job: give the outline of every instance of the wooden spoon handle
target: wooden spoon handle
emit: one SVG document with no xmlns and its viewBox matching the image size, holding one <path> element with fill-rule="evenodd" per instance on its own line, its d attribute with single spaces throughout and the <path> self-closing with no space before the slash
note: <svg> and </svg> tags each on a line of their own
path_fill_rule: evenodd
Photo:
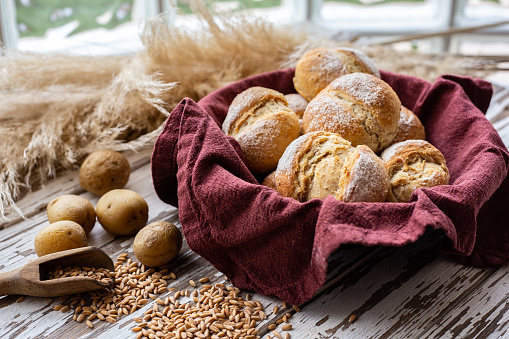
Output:
<svg viewBox="0 0 509 339">
<path fill-rule="evenodd" d="M 12 271 L 4 272 L 5 273 L 0 273 L 0 295 L 5 295 L 18 294 L 20 290 L 19 287 L 20 280 L 18 274 L 18 272 L 22 269 L 20 268 L 19 268 Z"/>
</svg>

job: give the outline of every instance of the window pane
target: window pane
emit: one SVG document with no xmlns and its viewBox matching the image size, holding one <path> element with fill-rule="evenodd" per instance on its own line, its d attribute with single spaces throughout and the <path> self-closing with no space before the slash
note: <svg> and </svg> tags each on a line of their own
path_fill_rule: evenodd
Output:
<svg viewBox="0 0 509 339">
<path fill-rule="evenodd" d="M 92 29 L 101 27 L 111 29 L 123 23 L 131 21 L 131 13 L 134 0 L 113 0 L 109 1 L 93 0 L 16 0 L 17 20 L 20 37 L 35 36 L 44 36 L 46 32 L 49 28 L 54 28 L 73 23 L 73 28 L 69 33 L 69 35 Z"/>
<path fill-rule="evenodd" d="M 251 15 L 261 17 L 277 24 L 285 24 L 304 20 L 304 16 L 305 12 L 303 6 L 305 6 L 305 1 L 297 0 L 240 0 L 236 1 L 226 0 L 214 0 L 209 2 L 208 1 L 209 7 L 213 13 L 232 13 L 239 12 L 248 13 Z M 184 15 L 187 14 L 192 14 L 192 10 L 187 0 L 178 0 L 175 2 L 178 10 L 178 14 Z"/>
<path fill-rule="evenodd" d="M 367 32 L 396 33 L 421 31 L 446 27 L 449 16 L 449 9 L 450 1 L 440 0 L 403 0 L 325 0 L 317 5 L 313 14 L 314 22 L 318 25 L 332 29 L 354 32 Z"/>
<path fill-rule="evenodd" d="M 15 0 L 16 7 L 17 25 L 20 37 L 17 46 L 20 50 L 26 50 L 38 52 L 57 52 L 90 55 L 127 54 L 138 50 L 142 48 L 138 30 L 139 20 L 146 16 L 146 8 L 150 1 L 139 0 Z"/>
</svg>

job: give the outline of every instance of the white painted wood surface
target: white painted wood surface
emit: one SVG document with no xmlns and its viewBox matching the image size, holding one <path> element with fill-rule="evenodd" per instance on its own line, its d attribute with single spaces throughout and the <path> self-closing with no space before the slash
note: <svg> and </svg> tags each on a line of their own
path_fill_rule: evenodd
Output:
<svg viewBox="0 0 509 339">
<path fill-rule="evenodd" d="M 253 298 L 260 301 L 269 317 L 258 326 L 262 338 L 275 338 L 268 327 L 288 312 L 293 314 L 289 321 L 293 326 L 290 338 L 509 338 L 509 267 L 478 269 L 457 264 L 443 257 L 439 251 L 440 242 L 445 238 L 438 232 L 429 232 L 417 242 L 400 248 L 382 248 L 349 247 L 338 250 L 329 260 L 329 278 L 325 285 L 311 300 L 300 306 L 303 312 L 296 312 L 290 308 L 281 310 L 282 300 L 254 294 Z M 53 307 L 60 302 L 55 298 L 48 304 L 44 298 L 27 297 L 20 303 L 15 302 L 18 296 L 0 296 L 0 335 L 10 338 L 134 338 L 132 318 L 139 315 L 152 306 L 152 300 L 143 308 L 113 324 L 97 321 L 93 330 L 72 320 L 72 314 L 53 311 Z M 45 207 L 50 200 L 61 194 L 79 194 L 97 205 L 98 197 L 80 189 L 76 172 L 69 172 L 47 183 L 43 189 L 30 193 L 17 203 L 29 219 L 16 218 L 0 225 L 0 272 L 11 270 L 36 257 L 33 247 L 34 236 L 48 224 Z M 146 199 L 150 207 L 149 221 L 168 220 L 180 227 L 177 209 L 161 202 L 155 194 L 150 178 L 150 149 L 128 155 L 133 170 L 127 188 L 137 191 Z M 202 258 L 190 250 L 185 244 L 171 267 L 178 277 L 168 285 L 178 290 L 189 288 L 189 280 L 207 276 L 214 282 L 225 282 L 225 277 Z M 97 223 L 89 237 L 90 245 L 101 247 L 113 257 L 125 251 L 134 259 L 132 248 L 133 237 L 116 237 L 108 233 Z M 498 105 L 499 113 L 489 115 L 495 121 L 503 121 L 502 113 L 509 117 L 509 110 Z M 352 314 L 358 316 L 354 323 L 348 322 Z M 271 313 L 276 305 L 281 309 L 275 314 Z M 503 138 L 507 145 L 509 138 Z"/>
</svg>

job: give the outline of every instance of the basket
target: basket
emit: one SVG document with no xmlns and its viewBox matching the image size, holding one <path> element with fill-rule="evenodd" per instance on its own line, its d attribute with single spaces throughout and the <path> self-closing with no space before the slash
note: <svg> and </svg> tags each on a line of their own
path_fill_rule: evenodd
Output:
<svg viewBox="0 0 509 339">
<path fill-rule="evenodd" d="M 276 296 L 293 304 L 299 304 L 310 298 L 326 281 L 328 256 L 344 244 L 400 246 L 417 240 L 427 228 L 442 229 L 449 240 L 443 250 L 451 257 L 465 264 L 481 266 L 507 263 L 509 256 L 509 210 L 507 200 L 509 193 L 509 154 L 498 134 L 484 115 L 488 107 L 492 92 L 491 84 L 483 80 L 444 74 L 432 83 L 413 77 L 381 71 L 382 77 L 398 94 L 403 105 L 414 111 L 425 125 L 428 141 L 442 152 L 447 162 L 451 177 L 449 185 L 416 189 L 408 203 L 344 203 L 329 197 L 301 203 L 278 195 L 276 191 L 259 184 L 263 178 L 254 178 L 245 165 L 239 144 L 232 138 L 224 135 L 220 128 L 232 100 L 239 93 L 252 86 L 268 87 L 286 94 L 295 92 L 292 81 L 294 69 L 285 69 L 266 73 L 247 78 L 211 93 L 197 103 L 187 97 L 174 109 L 156 143 L 152 157 L 152 176 L 155 190 L 163 202 L 179 207 L 179 218 L 189 247 L 221 271 L 238 287 Z"/>
</svg>

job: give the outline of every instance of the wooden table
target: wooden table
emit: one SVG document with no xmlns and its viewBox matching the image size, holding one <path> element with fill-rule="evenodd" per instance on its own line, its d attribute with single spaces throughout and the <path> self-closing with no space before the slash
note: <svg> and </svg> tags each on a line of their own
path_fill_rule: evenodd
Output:
<svg viewBox="0 0 509 339">
<path fill-rule="evenodd" d="M 439 232 L 428 232 L 418 241 L 400 248 L 378 247 L 352 247 L 340 249 L 330 258 L 328 280 L 321 290 L 309 301 L 300 306 L 301 312 L 296 312 L 289 304 L 287 309 L 282 309 L 282 301 L 276 298 L 253 294 L 253 298 L 264 306 L 267 318 L 257 327 L 262 338 L 276 337 L 267 327 L 287 313 L 293 314 L 288 322 L 294 326 L 288 333 L 295 338 L 509 338 L 509 266 L 480 269 L 457 264 L 440 254 L 440 245 L 446 238 Z M 52 309 L 62 302 L 56 298 L 26 297 L 19 303 L 19 296 L 5 296 L 0 299 L 0 333 L 7 338 L 135 338 L 133 317 L 138 317 L 153 305 L 153 299 L 143 308 L 113 324 L 103 321 L 95 321 L 93 329 L 72 320 L 72 312 L 63 313 Z M 3 224 L 0 233 L 0 272 L 12 270 L 36 257 L 33 244 L 36 234 L 47 225 L 46 206 L 49 201 L 62 194 L 79 194 L 96 205 L 99 198 L 80 189 L 76 171 L 66 173 L 51 181 L 42 189 L 32 192 L 17 203 L 28 219 L 14 219 Z M 151 150 L 144 150 L 138 153 L 127 154 L 132 168 L 131 177 L 126 187 L 140 193 L 150 205 L 149 222 L 166 219 L 180 227 L 177 209 L 160 202 L 152 186 L 149 165 Z M 212 283 L 221 282 L 229 285 L 224 276 L 184 244 L 180 254 L 170 267 L 177 277 L 168 284 L 176 290 L 160 295 L 164 298 L 176 291 L 190 288 L 189 281 L 209 277 Z M 113 258 L 126 251 L 134 260 L 132 247 L 133 237 L 115 236 L 108 233 L 97 223 L 89 236 L 89 245 L 101 247 Z M 494 110 L 488 115 L 500 131 L 505 143 L 509 145 L 509 110 L 499 104 L 509 100 L 509 90 L 498 88 Z M 279 311 L 273 314 L 274 306 L 279 306 Z M 284 334 L 279 325 L 277 331 Z M 352 323 L 351 315 L 357 316 Z"/>
</svg>

